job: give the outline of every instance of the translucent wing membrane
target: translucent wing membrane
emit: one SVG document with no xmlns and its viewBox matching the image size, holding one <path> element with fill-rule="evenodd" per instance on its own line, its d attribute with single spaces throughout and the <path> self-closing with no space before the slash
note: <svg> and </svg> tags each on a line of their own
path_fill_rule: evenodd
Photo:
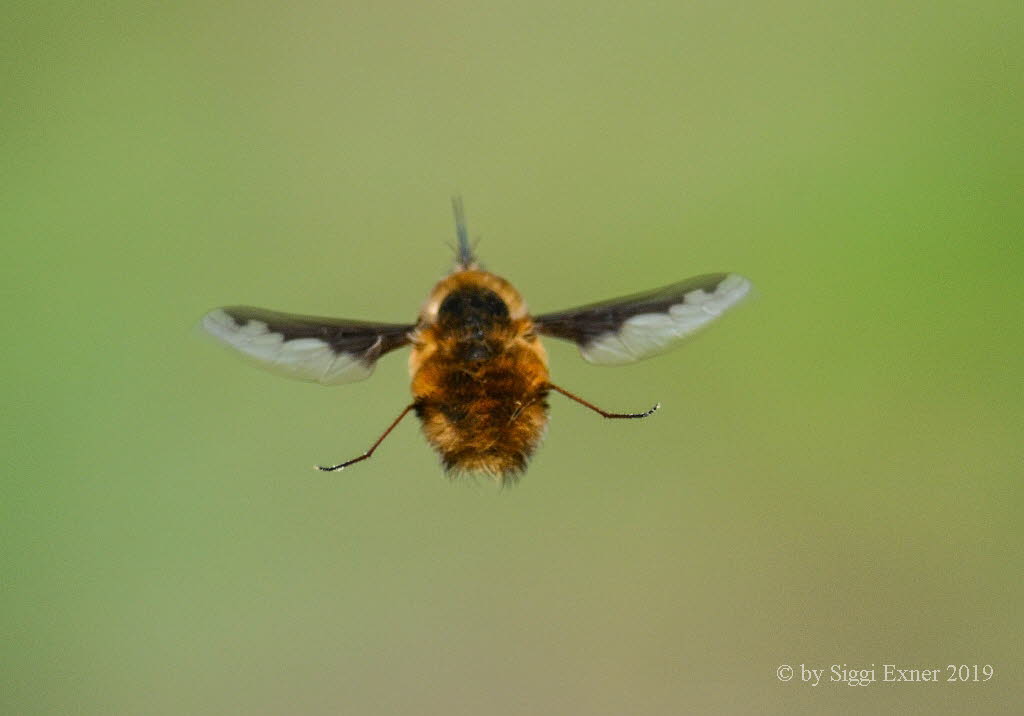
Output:
<svg viewBox="0 0 1024 716">
<path fill-rule="evenodd" d="M 415 326 L 288 314 L 250 307 L 238 306 L 215 309 L 202 318 L 203 329 L 263 368 L 288 377 L 330 385 L 362 380 L 372 374 L 376 361 L 380 356 L 409 342 L 408 334 Z"/>
<path fill-rule="evenodd" d="M 625 364 L 662 353 L 715 319 L 746 296 L 751 287 L 750 281 L 740 275 L 720 273 L 700 276 L 647 292 L 535 317 L 534 322 L 539 333 L 576 342 L 584 359 L 592 363 L 608 365 Z"/>
</svg>

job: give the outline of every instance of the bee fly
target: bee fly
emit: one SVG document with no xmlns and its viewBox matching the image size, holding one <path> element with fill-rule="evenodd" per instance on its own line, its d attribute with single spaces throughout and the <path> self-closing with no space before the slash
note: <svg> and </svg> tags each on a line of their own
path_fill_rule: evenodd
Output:
<svg viewBox="0 0 1024 716">
<path fill-rule="evenodd" d="M 555 391 L 609 419 L 646 418 L 660 406 L 638 413 L 609 413 L 550 381 L 546 353 L 538 335 L 574 341 L 586 361 L 607 366 L 629 363 L 666 351 L 741 300 L 750 290 L 750 281 L 736 274 L 707 274 L 647 292 L 538 316 L 531 316 L 521 295 L 508 281 L 481 268 L 470 246 L 460 199 L 453 200 L 458 240 L 456 268 L 432 289 L 415 324 L 391 324 L 289 314 L 249 307 L 226 307 L 211 311 L 201 322 L 206 331 L 264 367 L 290 377 L 330 385 L 367 379 L 380 356 L 410 344 L 411 402 L 363 455 L 319 470 L 335 471 L 371 457 L 378 446 L 409 412 L 416 412 L 428 442 L 437 450 L 447 472 L 484 472 L 504 480 L 518 477 L 541 440 L 548 421 L 548 394 Z"/>
</svg>

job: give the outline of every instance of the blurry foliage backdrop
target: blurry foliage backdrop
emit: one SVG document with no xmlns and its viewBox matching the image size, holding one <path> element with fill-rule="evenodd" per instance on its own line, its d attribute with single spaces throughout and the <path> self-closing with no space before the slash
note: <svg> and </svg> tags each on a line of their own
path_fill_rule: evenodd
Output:
<svg viewBox="0 0 1024 716">
<path fill-rule="evenodd" d="M 1020 2 L 468 2 L 112 2 L 9 3 L 1 35 L 0 206 L 5 327 L 2 435 L 6 468 L 0 488 L 0 712 L 15 714 L 641 714 L 1012 713 L 1022 701 L 1022 251 L 1022 26 Z M 409 399 L 404 357 L 388 356 L 368 382 L 328 389 L 261 374 L 193 333 L 204 310 L 229 303 L 388 321 L 411 321 L 428 289 L 451 265 L 449 196 L 461 192 L 485 265 L 515 282 L 536 311 L 560 309 L 723 269 L 751 276 L 759 295 L 677 353 L 623 369 L 592 368 L 570 346 L 549 344 L 554 380 L 611 410 L 640 410 L 659 400 L 664 409 L 647 422 L 610 423 L 554 395 L 549 437 L 520 486 L 502 492 L 485 480 L 448 483 L 411 419 L 369 461 L 341 474 L 313 474 L 310 466 L 360 454 Z M 780 666 L 994 664 L 991 683 L 807 687 L 775 679 Z"/>
</svg>

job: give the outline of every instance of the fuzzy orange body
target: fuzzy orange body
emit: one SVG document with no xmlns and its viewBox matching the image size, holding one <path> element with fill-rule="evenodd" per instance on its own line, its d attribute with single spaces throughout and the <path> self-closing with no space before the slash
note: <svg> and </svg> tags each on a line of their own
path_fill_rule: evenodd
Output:
<svg viewBox="0 0 1024 716">
<path fill-rule="evenodd" d="M 547 424 L 548 367 L 546 354 L 536 335 L 522 296 L 505 280 L 488 272 L 473 268 L 454 272 L 435 286 L 423 309 L 412 337 L 413 349 L 410 360 L 414 406 L 428 441 L 439 453 L 446 469 L 455 472 L 483 472 L 509 479 L 522 472 L 542 438 Z"/>
</svg>

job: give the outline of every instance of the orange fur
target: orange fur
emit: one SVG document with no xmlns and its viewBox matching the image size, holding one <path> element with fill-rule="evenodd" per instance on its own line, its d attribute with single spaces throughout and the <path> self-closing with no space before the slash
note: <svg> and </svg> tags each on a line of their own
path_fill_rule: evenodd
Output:
<svg viewBox="0 0 1024 716">
<path fill-rule="evenodd" d="M 424 305 L 414 337 L 410 365 L 415 409 L 428 442 L 440 453 L 445 469 L 454 472 L 481 472 L 512 480 L 522 472 L 542 438 L 547 422 L 548 370 L 546 352 L 534 333 L 523 297 L 504 279 L 485 271 L 470 269 L 454 272 L 436 285 Z M 485 360 L 465 360 L 466 339 L 462 326 L 439 320 L 439 309 L 452 292 L 482 290 L 494 293 L 508 308 L 508 316 L 490 324 L 476 343 L 485 343 L 491 356 Z"/>
</svg>

